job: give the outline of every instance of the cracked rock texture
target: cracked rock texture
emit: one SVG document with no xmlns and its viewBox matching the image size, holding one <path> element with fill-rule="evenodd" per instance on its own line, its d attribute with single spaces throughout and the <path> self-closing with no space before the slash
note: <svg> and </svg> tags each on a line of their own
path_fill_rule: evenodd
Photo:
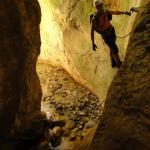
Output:
<svg viewBox="0 0 150 150">
<path fill-rule="evenodd" d="M 146 2 L 145 6 L 143 3 L 144 9 L 138 15 L 134 27 L 133 33 L 130 39 L 129 45 L 127 50 L 127 54 L 124 62 L 122 66 L 115 77 L 109 89 L 103 114 L 98 128 L 90 149 L 91 150 L 100 150 L 98 149 L 107 150 L 134 150 L 132 149 L 139 150 L 149 150 L 150 148 L 150 87 L 150 27 L 150 2 Z"/>
<path fill-rule="evenodd" d="M 1 32 L 0 39 L 0 146 L 3 150 L 3 141 L 1 144 L 1 140 L 3 140 L 9 136 L 13 136 L 16 130 L 18 131 L 21 127 L 27 123 L 31 123 L 29 121 L 30 119 L 40 115 L 41 91 L 40 83 L 35 69 L 36 65 L 37 58 L 40 52 L 40 34 L 39 27 L 41 15 L 40 10 L 39 3 L 35 0 L 0 0 L 0 15 L 1 19 L 0 26 L 0 34 Z"/>
</svg>

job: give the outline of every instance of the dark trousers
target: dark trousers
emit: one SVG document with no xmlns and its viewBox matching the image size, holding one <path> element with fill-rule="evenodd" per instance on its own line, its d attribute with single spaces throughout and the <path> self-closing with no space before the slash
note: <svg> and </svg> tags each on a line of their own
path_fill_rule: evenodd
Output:
<svg viewBox="0 0 150 150">
<path fill-rule="evenodd" d="M 116 44 L 116 35 L 114 27 L 111 26 L 109 29 L 101 33 L 102 37 L 104 40 L 106 44 L 107 44 L 114 54 L 117 53 L 118 53 L 118 46 Z"/>
<path fill-rule="evenodd" d="M 101 33 L 102 37 L 103 38 L 105 42 L 108 46 L 110 50 L 110 54 L 112 66 L 113 67 L 117 66 L 120 67 L 120 63 L 121 63 L 118 53 L 119 49 L 118 51 L 118 46 L 116 44 L 116 35 L 115 30 L 113 26 L 112 25 L 109 29 Z"/>
</svg>

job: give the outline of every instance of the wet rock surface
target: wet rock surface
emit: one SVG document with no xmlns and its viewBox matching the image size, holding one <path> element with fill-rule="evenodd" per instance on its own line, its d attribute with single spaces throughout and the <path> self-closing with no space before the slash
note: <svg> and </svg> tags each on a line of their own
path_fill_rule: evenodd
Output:
<svg viewBox="0 0 150 150">
<path fill-rule="evenodd" d="M 56 146 L 55 145 L 54 143 L 53 148 L 60 145 L 58 149 L 64 150 L 71 149 L 69 150 L 74 149 L 74 142 L 75 144 L 78 140 L 78 144 L 83 145 L 85 144 L 84 141 L 87 137 L 86 138 L 87 135 L 92 137 L 93 133 L 95 130 L 96 125 L 101 114 L 102 108 L 100 104 L 99 99 L 88 90 L 74 81 L 63 69 L 44 64 L 38 64 L 37 69 L 41 83 L 43 92 L 42 111 L 44 111 L 47 113 L 48 117 L 55 121 L 62 120 L 64 120 L 66 124 L 65 125 L 62 129 L 63 131 L 62 137 L 62 144 L 56 142 Z M 90 144 L 90 140 L 88 141 L 87 139 L 86 143 Z M 58 132 L 61 132 L 60 130 L 58 128 Z"/>
</svg>

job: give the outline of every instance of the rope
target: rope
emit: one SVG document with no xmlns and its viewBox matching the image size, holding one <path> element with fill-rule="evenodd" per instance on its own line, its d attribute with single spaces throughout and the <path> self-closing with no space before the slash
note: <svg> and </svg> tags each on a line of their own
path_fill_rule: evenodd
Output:
<svg viewBox="0 0 150 150">
<path fill-rule="evenodd" d="M 136 12 L 137 14 L 138 10 L 138 9 L 145 8 L 150 8 L 150 7 L 146 7 L 142 6 L 144 7 L 132 7 L 130 10 L 131 13 Z M 126 38 L 132 34 L 131 30 L 127 35 L 123 36 L 116 36 L 116 37 L 121 39 L 122 37 L 122 39 Z"/>
<path fill-rule="evenodd" d="M 150 7 L 148 7 L 144 6 L 146 7 L 142 6 L 140 7 L 132 7 L 134 8 L 138 8 L 136 9 L 141 8 L 150 8 Z"/>
<path fill-rule="evenodd" d="M 126 38 L 132 34 L 132 32 L 129 32 L 127 35 L 123 36 L 115 36 L 118 38 L 122 38 L 122 39 Z"/>
</svg>

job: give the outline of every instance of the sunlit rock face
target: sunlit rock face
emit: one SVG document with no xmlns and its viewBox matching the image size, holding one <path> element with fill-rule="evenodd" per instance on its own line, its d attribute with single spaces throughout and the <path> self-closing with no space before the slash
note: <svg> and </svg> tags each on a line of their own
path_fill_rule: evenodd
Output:
<svg viewBox="0 0 150 150">
<path fill-rule="evenodd" d="M 113 81 L 110 87 L 106 101 L 104 112 L 102 118 L 91 146 L 90 150 L 100 150 L 98 149 L 107 150 L 134 150 L 132 149 L 139 150 L 150 150 L 150 129 L 149 131 L 150 123 L 150 78 L 150 52 L 150 32 L 149 28 L 150 24 L 150 1 L 143 1 L 143 9 L 139 13 L 136 20 L 131 38 L 130 38 L 124 63 L 118 72 Z"/>
<path fill-rule="evenodd" d="M 55 16 L 54 7 L 53 9 L 52 5 L 49 0 L 42 0 L 44 1 L 40 1 L 40 4 L 42 12 L 41 32 L 42 41 L 42 45 L 41 47 L 42 51 L 40 55 L 40 58 L 43 58 L 44 60 L 48 60 L 54 63 L 55 65 L 56 63 L 58 64 L 61 62 L 59 61 L 64 59 L 65 58 L 60 58 L 64 56 L 63 52 L 64 48 L 63 41 L 63 34 L 60 28 L 55 19 L 54 14 Z"/>
<path fill-rule="evenodd" d="M 85 85 L 93 91 L 102 100 L 104 100 L 106 96 L 107 90 L 117 69 L 112 69 L 111 67 L 108 47 L 106 46 L 100 36 L 96 33 L 96 43 L 98 47 L 96 52 L 93 51 L 91 46 L 89 17 L 91 13 L 95 11 L 92 0 L 84 0 L 86 1 L 78 0 L 60 0 L 39 0 L 40 5 L 42 10 L 41 33 L 42 45 L 41 50 L 41 54 L 38 60 L 46 61 L 55 65 L 59 65 L 66 69 L 71 75 L 75 79 Z M 132 27 L 132 23 L 134 19 L 134 15 L 130 17 L 124 15 L 120 16 L 113 16 L 113 23 L 116 28 L 117 35 L 123 36 L 129 33 Z M 120 0 L 114 1 L 106 0 L 105 2 L 106 6 L 110 9 L 127 11 L 132 6 L 137 6 L 140 0 L 135 0 L 134 2 L 129 0 Z M 128 42 L 128 38 L 126 39 L 118 39 L 117 42 L 119 46 L 121 59 L 123 60 L 126 52 L 126 47 Z"/>
<path fill-rule="evenodd" d="M 40 83 L 35 69 L 36 65 L 37 58 L 40 52 L 40 36 L 39 27 L 41 14 L 39 5 L 37 1 L 35 0 L 26 1 L 22 0 L 2 0 L 0 3 L 0 14 L 1 18 L 0 29 L 1 34 L 0 39 L 0 146 L 2 150 L 3 148 L 1 140 L 4 140 L 4 137 L 10 136 L 17 130 L 28 121 L 28 119 L 36 116 L 40 113 L 41 93 Z"/>
</svg>

